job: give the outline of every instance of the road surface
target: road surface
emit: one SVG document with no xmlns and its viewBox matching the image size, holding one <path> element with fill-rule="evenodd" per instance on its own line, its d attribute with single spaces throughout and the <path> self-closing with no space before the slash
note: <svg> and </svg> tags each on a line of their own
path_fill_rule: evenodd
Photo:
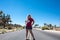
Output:
<svg viewBox="0 0 60 40">
<path fill-rule="evenodd" d="M 37 31 L 39 30 L 33 30 L 34 35 L 36 40 L 60 40 L 60 34 L 56 33 L 47 32 L 42 30 Z M 3 34 L 0 34 L 0 40 L 25 40 L 25 36 L 26 32 L 25 34 L 25 28 L 24 30 L 12 32 Z M 32 39 L 32 38 L 31 37 L 31 39 Z"/>
</svg>

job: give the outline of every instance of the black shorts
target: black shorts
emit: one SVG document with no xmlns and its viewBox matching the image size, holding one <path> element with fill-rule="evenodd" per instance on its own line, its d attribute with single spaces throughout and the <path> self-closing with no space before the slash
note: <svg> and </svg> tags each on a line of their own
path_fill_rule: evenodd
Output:
<svg viewBox="0 0 60 40">
<path fill-rule="evenodd" d="M 26 27 L 26 29 L 28 29 L 32 30 L 32 27 Z"/>
</svg>

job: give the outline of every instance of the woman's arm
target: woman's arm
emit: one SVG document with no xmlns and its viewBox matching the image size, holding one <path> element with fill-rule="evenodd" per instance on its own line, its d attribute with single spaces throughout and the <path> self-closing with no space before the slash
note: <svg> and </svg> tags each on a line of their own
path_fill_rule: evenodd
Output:
<svg viewBox="0 0 60 40">
<path fill-rule="evenodd" d="M 32 21 L 32 25 L 35 23 L 33 19 Z"/>
</svg>

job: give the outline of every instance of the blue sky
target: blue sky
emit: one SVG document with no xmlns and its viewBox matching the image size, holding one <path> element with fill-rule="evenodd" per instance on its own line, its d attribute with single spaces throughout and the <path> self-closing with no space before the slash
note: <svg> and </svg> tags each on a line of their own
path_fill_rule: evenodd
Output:
<svg viewBox="0 0 60 40">
<path fill-rule="evenodd" d="M 30 14 L 31 14 L 32 18 L 35 20 L 35 24 L 43 25 L 44 23 L 51 24 L 55 25 L 55 23 L 58 27 L 60 23 L 60 19 L 59 21 L 60 17 L 60 0 L 0 0 L 0 10 L 1 10 L 6 14 L 10 14 L 11 16 L 11 18 L 13 22 L 12 23 L 16 24 L 14 23 L 18 24 L 25 25 L 24 21 L 25 21 L 27 15 Z"/>
</svg>

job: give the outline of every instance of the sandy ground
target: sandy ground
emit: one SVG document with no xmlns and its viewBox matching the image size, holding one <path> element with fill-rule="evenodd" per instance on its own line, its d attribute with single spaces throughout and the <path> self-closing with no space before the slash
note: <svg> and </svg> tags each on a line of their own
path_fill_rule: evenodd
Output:
<svg viewBox="0 0 60 40">
<path fill-rule="evenodd" d="M 60 34 L 60 31 L 52 30 L 43 30 L 44 31 L 52 33 Z M 34 28 L 37 30 L 42 30 L 40 28 Z"/>
</svg>

